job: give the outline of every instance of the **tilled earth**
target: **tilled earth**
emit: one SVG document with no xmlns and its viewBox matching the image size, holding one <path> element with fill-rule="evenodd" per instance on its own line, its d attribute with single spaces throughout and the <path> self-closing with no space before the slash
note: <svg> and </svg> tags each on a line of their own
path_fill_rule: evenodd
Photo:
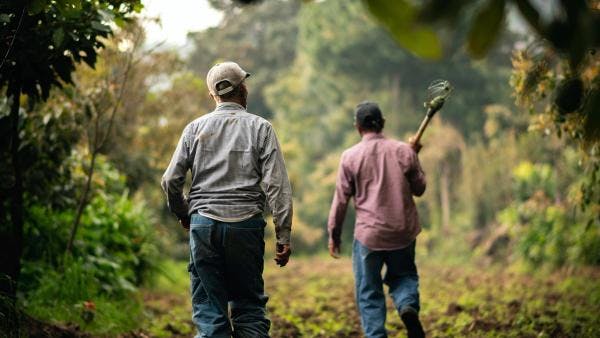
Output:
<svg viewBox="0 0 600 338">
<path fill-rule="evenodd" d="M 600 337 L 600 269 L 561 270 L 551 273 L 537 272 L 533 273 L 513 272 L 500 266 L 449 266 L 428 262 L 417 262 L 421 279 L 421 318 L 428 337 Z M 266 288 L 270 298 L 268 305 L 269 314 L 272 321 L 271 337 L 362 337 L 360 323 L 354 300 L 351 262 L 349 258 L 335 260 L 323 257 L 293 259 L 287 267 L 279 268 L 268 262 L 265 277 Z M 152 319 L 149 329 L 141 332 L 139 336 L 192 337 L 194 332 L 190 319 L 190 307 L 187 293 L 163 293 L 148 293 L 146 297 L 147 308 Z M 390 337 L 406 337 L 404 328 L 388 296 L 388 311 L 387 326 Z"/>
</svg>

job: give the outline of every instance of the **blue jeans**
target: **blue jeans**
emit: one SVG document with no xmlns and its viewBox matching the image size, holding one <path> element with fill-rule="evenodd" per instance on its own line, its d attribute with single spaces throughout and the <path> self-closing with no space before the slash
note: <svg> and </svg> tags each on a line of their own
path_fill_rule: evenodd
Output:
<svg viewBox="0 0 600 338">
<path fill-rule="evenodd" d="M 361 318 L 361 325 L 367 338 L 379 338 L 388 337 L 385 329 L 386 313 L 385 295 L 383 289 L 383 284 L 388 285 L 390 295 L 398 312 L 411 311 L 418 312 L 420 308 L 418 286 L 419 279 L 415 262 L 415 242 L 403 249 L 387 251 L 373 251 L 362 245 L 359 241 L 355 240 L 353 246 L 353 269 L 355 277 L 355 294 Z M 382 279 L 382 270 L 384 263 L 386 267 L 385 277 Z"/>
<path fill-rule="evenodd" d="M 260 215 L 241 222 L 231 223 L 220 222 L 194 213 L 191 218 L 190 235 L 190 248 L 191 252 L 189 268 L 191 283 L 191 292 L 193 313 L 192 319 L 198 330 L 198 337 L 268 337 L 270 322 L 266 315 L 266 305 L 268 298 L 264 292 L 264 284 L 262 276 L 264 264 L 264 228 L 266 223 Z"/>
</svg>

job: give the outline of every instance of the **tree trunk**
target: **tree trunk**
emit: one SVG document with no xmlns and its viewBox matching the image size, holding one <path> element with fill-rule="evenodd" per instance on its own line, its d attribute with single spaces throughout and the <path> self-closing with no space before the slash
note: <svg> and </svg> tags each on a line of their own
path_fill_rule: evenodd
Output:
<svg viewBox="0 0 600 338">
<path fill-rule="evenodd" d="M 20 143 L 19 134 L 20 85 L 16 85 L 9 90 L 9 94 L 12 99 L 10 118 L 11 120 L 11 136 L 10 155 L 14 180 L 10 198 L 10 223 L 3 225 L 1 230 L 0 241 L 2 256 L 0 260 L 0 297 L 0 311 L 7 315 L 0 317 L 0 324 L 4 327 L 10 329 L 11 334 L 18 330 L 18 324 L 17 313 L 15 305 L 17 285 L 21 266 L 20 261 L 23 248 L 23 226 L 24 222 L 23 179 L 20 163 L 19 152 Z"/>
<path fill-rule="evenodd" d="M 112 130 L 112 129 L 118 109 L 122 101 L 125 91 L 125 89 L 133 62 L 133 55 L 131 52 L 127 61 L 126 67 L 123 74 L 123 78 L 116 101 L 112 107 L 108 125 L 102 137 L 100 137 L 100 116 L 97 110 L 95 116 L 95 127 L 94 138 L 92 142 L 88 143 L 91 153 L 90 165 L 86 180 L 86 184 L 79 201 L 76 215 L 71 227 L 70 237 L 69 238 L 66 249 L 67 254 L 73 253 L 72 252 L 74 241 L 81 221 L 81 217 L 86 206 L 88 205 L 91 188 L 92 179 L 94 174 L 96 159 L 101 149 L 105 144 Z"/>
<path fill-rule="evenodd" d="M 449 171 L 447 163 L 443 163 L 441 168 L 440 183 L 440 196 L 442 216 L 442 233 L 445 235 L 449 234 L 450 230 L 450 209 L 449 186 Z"/>
<path fill-rule="evenodd" d="M 69 240 L 67 244 L 66 252 L 71 254 L 72 250 L 74 241 L 81 219 L 82 214 L 88 202 L 88 196 L 91 189 L 91 184 L 94 172 L 95 163 L 98 152 L 98 150 L 94 149 L 91 156 L 90 165 L 87 176 L 86 180 L 86 184 L 83 191 L 79 202 L 76 214 L 71 230 Z"/>
<path fill-rule="evenodd" d="M 398 111 L 400 110 L 400 74 L 396 73 L 392 75 L 391 84 L 391 88 L 392 98 L 391 98 L 393 110 Z"/>
</svg>

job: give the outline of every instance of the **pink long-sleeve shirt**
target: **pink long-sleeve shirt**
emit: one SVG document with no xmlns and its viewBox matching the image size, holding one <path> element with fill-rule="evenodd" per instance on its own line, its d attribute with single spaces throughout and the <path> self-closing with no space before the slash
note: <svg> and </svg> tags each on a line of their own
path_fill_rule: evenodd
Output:
<svg viewBox="0 0 600 338">
<path fill-rule="evenodd" d="M 373 250 L 394 250 L 403 248 L 411 244 L 421 230 L 413 195 L 420 196 L 424 193 L 426 185 L 425 175 L 415 152 L 408 144 L 386 138 L 380 133 L 368 133 L 363 136 L 362 141 L 343 152 L 340 163 L 334 196 L 328 221 L 329 242 L 340 243 L 340 237 L 349 199 L 353 196 L 356 212 L 356 219 L 354 237 L 363 245 Z"/>
</svg>

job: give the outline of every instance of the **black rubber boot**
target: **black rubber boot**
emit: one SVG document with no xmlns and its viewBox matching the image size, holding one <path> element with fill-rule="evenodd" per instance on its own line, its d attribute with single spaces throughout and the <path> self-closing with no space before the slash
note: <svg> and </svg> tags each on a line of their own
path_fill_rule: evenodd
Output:
<svg viewBox="0 0 600 338">
<path fill-rule="evenodd" d="M 401 312 L 400 316 L 407 330 L 408 338 L 424 338 L 425 334 L 417 313 L 416 311 L 411 309 Z"/>
</svg>

